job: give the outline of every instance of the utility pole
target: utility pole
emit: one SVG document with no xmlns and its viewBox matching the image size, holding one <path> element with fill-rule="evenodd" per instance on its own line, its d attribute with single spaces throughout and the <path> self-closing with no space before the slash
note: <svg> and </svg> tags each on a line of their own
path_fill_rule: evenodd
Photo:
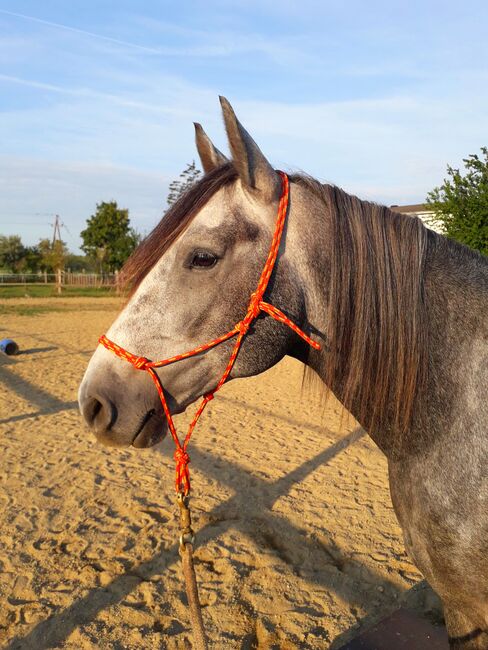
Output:
<svg viewBox="0 0 488 650">
<path fill-rule="evenodd" d="M 53 232 L 52 249 L 54 254 L 56 254 L 56 243 L 59 242 L 58 246 L 60 253 L 62 250 L 62 245 L 60 229 L 61 224 L 59 215 L 55 214 L 55 221 L 53 225 Z M 58 295 L 62 294 L 62 273 L 59 265 L 56 269 L 56 287 Z"/>
<path fill-rule="evenodd" d="M 56 241 L 61 241 L 61 237 L 60 228 L 61 224 L 59 215 L 55 214 L 55 221 L 53 225 L 53 241 L 52 239 L 53 250 Z"/>
</svg>

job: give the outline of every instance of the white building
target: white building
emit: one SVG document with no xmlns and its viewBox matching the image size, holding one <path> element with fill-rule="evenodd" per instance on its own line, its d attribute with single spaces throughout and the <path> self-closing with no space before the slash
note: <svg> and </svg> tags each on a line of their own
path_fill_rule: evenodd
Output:
<svg viewBox="0 0 488 650">
<path fill-rule="evenodd" d="M 395 212 L 412 216 L 416 216 L 422 220 L 427 227 L 441 234 L 443 233 L 442 225 L 435 220 L 434 213 L 427 204 L 414 204 L 412 205 L 403 205 L 405 206 L 394 205 L 390 206 L 390 209 Z"/>
</svg>

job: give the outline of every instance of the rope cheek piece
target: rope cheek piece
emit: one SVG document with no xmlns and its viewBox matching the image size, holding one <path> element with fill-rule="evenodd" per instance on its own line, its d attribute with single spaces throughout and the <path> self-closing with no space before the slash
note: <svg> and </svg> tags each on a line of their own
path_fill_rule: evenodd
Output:
<svg viewBox="0 0 488 650">
<path fill-rule="evenodd" d="M 180 552 L 184 560 L 185 579 L 189 573 L 190 577 L 187 581 L 187 589 L 194 592 L 189 601 L 198 602 L 198 597 L 191 556 L 191 551 L 193 544 L 193 533 L 188 505 L 188 498 L 191 486 L 188 466 L 190 460 L 187 448 L 194 429 L 207 404 L 227 380 L 234 365 L 244 338 L 254 320 L 263 312 L 290 328 L 313 348 L 319 351 L 320 345 L 308 336 L 279 309 L 262 300 L 276 261 L 289 204 L 289 178 L 284 172 L 279 171 L 282 181 L 282 191 L 279 203 L 275 229 L 270 249 L 256 290 L 252 293 L 246 314 L 231 330 L 217 338 L 188 351 L 163 360 L 154 362 L 146 358 L 132 354 L 102 334 L 98 343 L 133 365 L 136 369 L 148 372 L 155 384 L 175 447 L 174 459 L 176 464 L 175 486 L 178 497 L 178 504 L 180 508 L 180 525 L 181 529 Z M 154 370 L 201 353 L 214 347 L 235 336 L 237 336 L 229 360 L 222 376 L 214 389 L 204 395 L 182 444 L 179 438 L 168 407 L 161 380 Z M 199 647 L 206 648 L 200 611 L 194 612 L 192 605 L 190 609 L 196 635 L 202 637 Z M 185 557 L 189 558 L 185 566 Z"/>
</svg>

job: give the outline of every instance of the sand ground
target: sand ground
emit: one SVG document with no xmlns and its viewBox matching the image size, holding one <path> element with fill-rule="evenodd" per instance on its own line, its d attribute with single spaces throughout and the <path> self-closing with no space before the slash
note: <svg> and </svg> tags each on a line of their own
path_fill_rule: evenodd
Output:
<svg viewBox="0 0 488 650">
<path fill-rule="evenodd" d="M 171 439 L 149 450 L 103 448 L 83 427 L 76 404 L 77 387 L 98 338 L 114 318 L 118 306 L 117 299 L 88 299 L 11 301 L 0 322 L 0 336 L 13 336 L 24 352 L 11 362 L 0 365 L 0 513 L 0 645 L 7 650 L 56 648 L 173 649 L 190 647 L 188 617 L 177 552 Z M 338 648 L 355 631 L 393 609 L 421 576 L 407 557 L 390 501 L 385 458 L 351 418 L 340 427 L 340 406 L 331 399 L 325 407 L 300 390 L 301 364 L 288 358 L 260 377 L 229 383 L 209 406 L 191 444 L 195 523 L 197 534 L 196 562 L 205 622 L 214 648 Z M 181 431 L 190 415 L 175 420 Z M 22 303 L 28 307 L 19 314 L 14 310 Z"/>
</svg>

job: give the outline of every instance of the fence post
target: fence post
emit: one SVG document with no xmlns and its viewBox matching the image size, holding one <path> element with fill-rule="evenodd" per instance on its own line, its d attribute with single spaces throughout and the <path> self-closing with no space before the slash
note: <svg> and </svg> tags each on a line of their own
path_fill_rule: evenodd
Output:
<svg viewBox="0 0 488 650">
<path fill-rule="evenodd" d="M 57 293 L 59 296 L 62 292 L 62 274 L 61 269 L 58 268 L 56 271 L 56 283 Z"/>
</svg>

